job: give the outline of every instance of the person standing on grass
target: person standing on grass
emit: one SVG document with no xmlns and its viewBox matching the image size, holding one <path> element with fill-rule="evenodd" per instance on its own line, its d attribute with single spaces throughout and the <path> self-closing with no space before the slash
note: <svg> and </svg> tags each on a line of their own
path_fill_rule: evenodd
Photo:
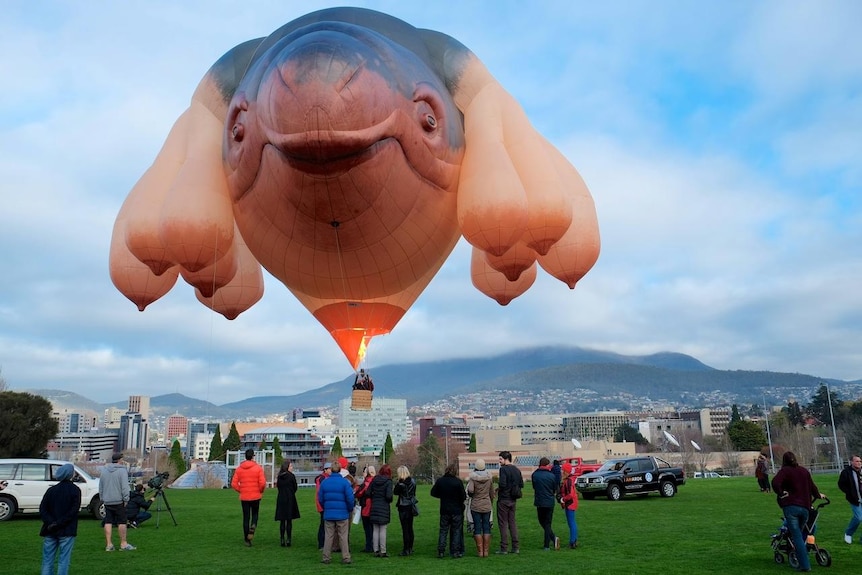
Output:
<svg viewBox="0 0 862 575">
<path fill-rule="evenodd" d="M 73 465 L 68 463 L 61 466 L 54 471 L 54 479 L 59 482 L 47 489 L 41 502 L 39 510 L 43 524 L 39 535 L 44 537 L 43 544 L 41 575 L 53 575 L 55 560 L 57 564 L 57 575 L 68 575 L 71 557 L 77 534 L 78 516 L 81 506 L 81 491 L 72 481 L 75 473 Z"/>
<path fill-rule="evenodd" d="M 808 470 L 799 464 L 794 452 L 788 451 L 783 455 L 781 468 L 772 480 L 772 489 L 777 495 L 779 505 L 782 509 L 799 564 L 798 571 L 810 571 L 810 561 L 803 532 L 808 520 L 812 500 L 819 498 L 826 498 L 825 494 L 820 493 Z"/>
<path fill-rule="evenodd" d="M 243 516 L 243 528 L 245 545 L 251 548 L 259 516 L 260 501 L 266 486 L 265 474 L 262 467 L 254 461 L 255 453 L 254 449 L 247 449 L 245 453 L 245 459 L 235 471 L 231 484 L 232 488 L 239 493 Z"/>
<path fill-rule="evenodd" d="M 296 497 L 298 486 L 296 478 L 293 472 L 293 462 L 287 458 L 282 464 L 276 482 L 278 492 L 276 501 L 275 520 L 279 521 L 280 543 L 282 547 L 290 547 L 292 535 L 292 521 L 301 517 Z"/>
<path fill-rule="evenodd" d="M 331 463 L 329 476 L 321 481 L 317 495 L 317 501 L 322 510 L 322 516 L 324 520 L 325 534 L 321 563 L 328 565 L 331 561 L 331 555 L 335 538 L 339 540 L 343 565 L 352 563 L 349 547 L 349 519 L 355 504 L 352 486 L 349 481 L 340 474 L 341 467 L 338 461 Z"/>
<path fill-rule="evenodd" d="M 430 491 L 431 496 L 440 499 L 440 511 L 438 546 L 438 558 L 445 558 L 446 539 L 448 534 L 451 557 L 457 559 L 463 557 L 464 551 L 463 520 L 464 522 L 465 501 L 467 497 L 464 485 L 458 477 L 457 463 L 453 462 L 445 468 L 444 475 L 436 480 Z"/>
<path fill-rule="evenodd" d="M 387 549 L 387 527 L 391 520 L 391 505 L 393 498 L 394 487 L 391 478 L 391 468 L 388 464 L 384 464 L 369 486 L 368 493 L 371 500 L 371 506 L 369 518 L 372 524 L 373 538 L 373 546 L 376 557 L 388 558 Z"/>
<path fill-rule="evenodd" d="M 519 555 L 519 539 L 516 521 L 516 501 L 522 497 L 522 490 L 524 485 L 522 473 L 512 462 L 512 454 L 508 451 L 501 451 L 498 456 L 500 465 L 497 504 L 497 519 L 500 529 L 500 549 L 494 553 L 504 555 L 508 553 L 507 542 L 511 533 L 511 552 Z"/>
<path fill-rule="evenodd" d="M 769 493 L 771 491 L 768 473 L 769 469 L 768 465 L 768 461 L 765 455 L 761 453 L 758 457 L 756 462 L 755 473 L 756 478 L 761 492 Z"/>
<path fill-rule="evenodd" d="M 368 493 L 369 486 L 376 474 L 376 470 L 373 465 L 369 465 L 365 468 L 363 481 L 355 486 L 355 496 L 361 507 L 361 518 L 365 539 L 365 545 L 361 552 L 368 553 L 373 553 L 374 549 L 373 544 L 373 527 L 370 520 L 371 500 Z"/>
<path fill-rule="evenodd" d="M 112 532 L 113 526 L 117 526 L 120 538 L 120 550 L 125 552 L 137 549 L 127 542 L 127 519 L 126 508 L 130 495 L 128 473 L 127 469 L 123 461 L 124 457 L 122 453 L 113 453 L 112 458 L 112 463 L 101 468 L 99 487 L 100 500 L 105 504 L 105 513 L 104 528 L 106 543 L 106 551 L 110 552 L 115 550 L 112 540 Z"/>
<path fill-rule="evenodd" d="M 569 529 L 569 549 L 576 549 L 578 546 L 578 529 L 576 519 L 576 512 L 578 508 L 578 493 L 576 487 L 576 477 L 573 473 L 573 468 L 571 464 L 567 462 L 562 465 L 563 478 L 561 492 L 561 505 L 564 511 Z"/>
<path fill-rule="evenodd" d="M 547 552 L 553 544 L 554 549 L 559 549 L 559 538 L 555 535 L 552 525 L 553 513 L 559 491 L 559 483 L 551 469 L 550 460 L 546 457 L 542 457 L 539 462 L 539 466 L 533 473 L 531 477 L 534 491 L 534 505 L 537 509 L 538 521 L 544 532 L 543 548 Z"/>
<path fill-rule="evenodd" d="M 845 530 L 844 539 L 847 544 L 852 544 L 854 535 L 858 527 L 862 521 L 862 460 L 859 455 L 853 455 L 850 461 L 850 465 L 845 467 L 842 471 L 839 477 L 838 484 L 839 489 L 844 493 L 847 500 L 851 507 L 852 515 L 849 524 Z"/>
<path fill-rule="evenodd" d="M 412 555 L 415 537 L 413 525 L 414 521 L 414 516 L 413 511 L 416 492 L 416 485 L 415 481 L 411 476 L 409 469 L 405 466 L 400 466 L 397 470 L 398 480 L 393 489 L 393 493 L 398 496 L 396 504 L 402 531 L 403 548 L 399 556 L 405 556 Z"/>
<path fill-rule="evenodd" d="M 491 512 L 493 508 L 493 483 L 491 475 L 487 472 L 484 459 L 478 458 L 474 464 L 474 469 L 469 476 L 466 491 L 470 499 L 470 511 L 473 521 L 473 534 L 477 549 L 477 557 L 487 557 L 490 549 L 491 529 Z"/>
<path fill-rule="evenodd" d="M 316 507 L 320 517 L 317 537 L 318 543 L 318 550 L 322 550 L 324 545 L 325 537 L 325 523 L 323 515 L 323 508 L 318 499 L 319 490 L 321 483 L 331 475 L 331 462 L 326 462 L 323 467 L 323 471 L 315 478 L 315 499 Z"/>
</svg>

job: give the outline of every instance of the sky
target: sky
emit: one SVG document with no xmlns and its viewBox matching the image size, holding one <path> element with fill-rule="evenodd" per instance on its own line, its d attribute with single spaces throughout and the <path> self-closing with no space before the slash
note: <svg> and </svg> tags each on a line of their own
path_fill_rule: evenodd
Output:
<svg viewBox="0 0 862 575">
<path fill-rule="evenodd" d="M 494 355 L 534 345 L 568 345 L 637 355 L 668 351 L 686 353 L 717 369 L 793 372 L 846 380 L 862 379 L 862 37 L 858 33 L 862 4 L 852 1 L 561 2 L 482 1 L 398 1 L 352 2 L 452 36 L 470 48 L 523 107 L 534 126 L 578 168 L 595 199 L 603 247 L 598 263 L 573 291 L 543 272 L 530 290 L 504 308 L 477 291 L 470 282 L 469 246 L 462 240 L 433 281 L 390 335 L 372 339 L 365 366 Z M 183 281 L 142 313 L 111 284 L 107 262 L 113 222 L 127 193 L 150 164 L 208 66 L 235 45 L 267 34 L 306 12 L 343 4 L 312 1 L 184 1 L 79 2 L 10 0 L 0 24 L 0 252 L 0 374 L 11 390 L 61 388 L 104 403 L 135 395 L 178 393 L 220 404 L 255 396 L 291 395 L 351 376 L 353 370 L 331 337 L 276 279 L 267 275 L 264 299 L 232 322 L 206 309 Z"/>
</svg>

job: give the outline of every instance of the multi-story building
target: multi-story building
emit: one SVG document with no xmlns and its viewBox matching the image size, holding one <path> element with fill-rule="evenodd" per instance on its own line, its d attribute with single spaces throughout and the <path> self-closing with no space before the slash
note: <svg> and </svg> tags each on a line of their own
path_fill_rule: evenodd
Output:
<svg viewBox="0 0 862 575">
<path fill-rule="evenodd" d="M 469 448 L 471 433 L 470 428 L 462 418 L 458 420 L 451 420 L 432 417 L 423 417 L 419 419 L 419 442 L 423 441 L 431 434 L 440 440 L 455 441 Z"/>
<path fill-rule="evenodd" d="M 99 461 L 110 462 L 112 453 L 118 450 L 118 436 L 116 431 L 110 432 L 99 432 L 92 431 L 81 433 L 61 433 L 50 441 L 47 448 L 51 458 L 56 459 L 80 462 L 93 461 Z"/>
<path fill-rule="evenodd" d="M 140 413 L 143 420 L 149 420 L 150 404 L 150 398 L 147 396 L 134 395 L 129 397 L 129 405 L 128 412 Z"/>
<path fill-rule="evenodd" d="M 342 399 L 339 404 L 339 427 L 356 429 L 358 447 L 360 452 L 369 453 L 379 453 L 385 444 L 387 433 L 391 436 L 393 446 L 409 441 L 412 435 L 412 425 L 407 415 L 406 399 L 373 398 L 372 410 L 351 410 L 351 398 Z"/>
<path fill-rule="evenodd" d="M 106 429 L 119 429 L 122 416 L 127 412 L 117 407 L 110 407 L 105 410 L 104 414 L 103 427 Z"/>
<path fill-rule="evenodd" d="M 581 413 L 562 416 L 563 439 L 568 441 L 572 438 L 613 441 L 616 429 L 621 425 L 631 425 L 631 416 L 621 411 L 608 411 L 602 412 Z"/>
<path fill-rule="evenodd" d="M 266 441 L 269 445 L 274 440 L 278 440 L 283 458 L 293 460 L 297 469 L 304 468 L 320 469 L 325 461 L 329 451 L 320 437 L 308 430 L 289 425 L 274 425 L 265 427 L 259 427 L 247 432 L 241 436 L 242 447 L 241 451 L 251 448 L 258 450 L 262 441 Z"/>
<path fill-rule="evenodd" d="M 140 455 L 146 454 L 147 446 L 148 424 L 141 414 L 136 412 L 128 412 L 121 417 L 119 432 L 119 445 L 118 447 L 120 451 L 132 451 Z"/>
<path fill-rule="evenodd" d="M 86 411 L 82 412 L 71 411 L 67 409 L 62 409 L 64 410 L 52 412 L 52 418 L 57 421 L 59 433 L 84 433 L 89 432 L 92 428 L 97 427 L 97 415 L 93 412 Z"/>
<path fill-rule="evenodd" d="M 172 442 L 174 438 L 185 437 L 188 429 L 188 419 L 181 415 L 175 414 L 168 417 L 166 423 L 165 442 Z"/>
<path fill-rule="evenodd" d="M 215 433 L 221 433 L 219 422 L 211 422 L 189 421 L 186 434 L 186 452 L 187 456 L 192 457 L 194 448 L 198 443 L 198 436 L 202 435 L 208 437 L 210 445 Z M 207 445 L 206 454 L 209 455 L 209 445 Z M 223 442 L 225 437 L 221 435 Z"/>
<path fill-rule="evenodd" d="M 476 431 L 485 430 L 517 430 L 520 434 L 522 444 L 538 444 L 550 441 L 568 441 L 571 436 L 566 437 L 564 433 L 563 416 L 557 415 L 529 414 L 521 415 L 503 415 L 485 419 L 471 419 L 471 424 Z"/>
</svg>

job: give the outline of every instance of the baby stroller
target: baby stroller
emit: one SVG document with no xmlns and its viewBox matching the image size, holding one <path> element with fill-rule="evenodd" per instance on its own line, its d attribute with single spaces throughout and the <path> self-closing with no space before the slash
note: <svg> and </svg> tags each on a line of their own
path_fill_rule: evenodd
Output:
<svg viewBox="0 0 862 575">
<path fill-rule="evenodd" d="M 807 523 L 803 529 L 803 536 L 806 540 L 806 553 L 813 553 L 817 564 L 824 567 L 830 567 L 832 562 L 831 554 L 825 549 L 821 548 L 817 545 L 815 537 L 816 523 L 821 509 L 830 504 L 830 500 L 826 497 L 815 507 L 810 509 Z M 799 564 L 798 556 L 791 539 L 789 530 L 785 521 L 780 528 L 778 532 L 772 535 L 772 547 L 774 554 L 774 562 L 782 565 L 786 560 L 792 568 L 798 568 Z"/>
</svg>

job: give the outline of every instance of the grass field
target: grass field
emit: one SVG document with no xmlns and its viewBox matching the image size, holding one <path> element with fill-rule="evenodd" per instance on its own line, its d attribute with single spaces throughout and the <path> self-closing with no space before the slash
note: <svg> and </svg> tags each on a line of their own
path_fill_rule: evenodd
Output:
<svg viewBox="0 0 862 575">
<path fill-rule="evenodd" d="M 416 518 L 416 553 L 409 557 L 397 557 L 401 549 L 401 534 L 396 512 L 388 530 L 389 559 L 380 559 L 358 552 L 364 540 L 360 526 L 351 527 L 352 566 L 340 565 L 340 556 L 334 553 L 332 565 L 321 565 L 316 540 L 318 517 L 313 502 L 313 489 L 300 490 L 299 501 L 302 517 L 294 523 L 293 547 L 283 548 L 279 546 L 278 524 L 273 521 L 275 490 L 266 491 L 261 508 L 261 519 L 252 549 L 242 542 L 241 511 L 236 493 L 230 490 L 165 490 L 178 524 L 174 525 L 166 510 L 161 510 L 158 529 L 155 517 L 137 530 L 130 530 L 129 541 L 139 548 L 132 552 L 104 552 L 104 536 L 97 520 L 82 515 L 72 561 L 72 574 L 127 575 L 310 573 L 349 571 L 358 573 L 403 572 L 413 574 L 524 573 L 631 574 L 725 573 L 774 574 L 795 572 L 787 565 L 775 565 L 769 539 L 781 523 L 781 513 L 772 495 L 759 493 L 754 478 L 690 479 L 674 498 L 665 499 L 655 495 L 615 502 L 600 499 L 580 502 L 578 517 L 580 549 L 544 552 L 529 485 L 517 508 L 522 554 L 477 558 L 472 538 L 466 537 L 468 555 L 459 560 L 436 558 L 438 502 L 428 495 L 429 486 L 420 486 L 418 492 L 422 514 Z M 812 560 L 812 570 L 838 575 L 860 573 L 861 544 L 845 545 L 842 532 L 850 516 L 849 507 L 836 486 L 837 475 L 817 475 L 814 480 L 833 502 L 821 511 L 816 541 L 833 554 L 832 567 L 820 567 Z M 39 572 L 41 552 L 40 521 L 36 515 L 19 516 L 0 525 L 0 573 L 15 575 Z M 555 510 L 554 528 L 564 543 L 568 533 L 563 512 Z M 498 548 L 496 525 L 492 539 L 492 551 Z"/>
</svg>

